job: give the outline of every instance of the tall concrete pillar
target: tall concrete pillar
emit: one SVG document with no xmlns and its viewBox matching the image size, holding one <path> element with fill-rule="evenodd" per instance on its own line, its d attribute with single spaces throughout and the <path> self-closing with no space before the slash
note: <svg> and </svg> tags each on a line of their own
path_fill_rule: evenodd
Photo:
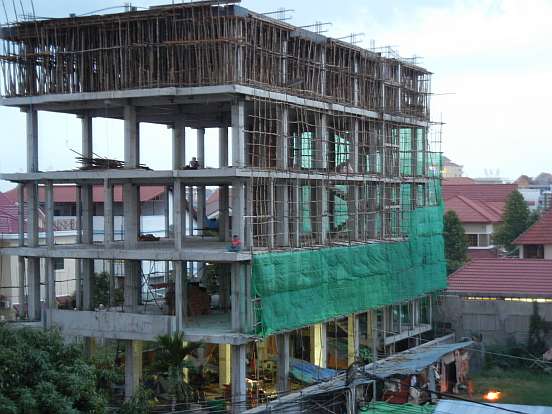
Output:
<svg viewBox="0 0 552 414">
<path fill-rule="evenodd" d="M 227 185 L 219 186 L 219 241 L 228 241 L 231 237 L 229 233 L 229 190 Z M 228 127 L 224 127 L 219 129 L 219 168 L 223 168 L 228 166 Z"/>
<path fill-rule="evenodd" d="M 46 229 L 46 237 L 47 247 L 50 249 L 54 248 L 55 243 L 54 238 L 54 188 L 53 184 L 50 180 L 46 185 L 45 190 Z M 46 306 L 48 310 L 57 308 L 56 293 L 56 283 L 53 259 L 49 257 L 45 259 L 46 277 Z M 50 313 L 45 322 L 45 327 L 51 327 Z"/>
<path fill-rule="evenodd" d="M 126 249 L 132 249 L 137 247 L 138 238 L 140 230 L 140 208 L 139 187 L 129 182 L 123 185 L 124 234 L 124 245 Z M 125 168 L 129 169 L 138 168 L 140 159 L 139 142 L 139 127 L 137 120 L 135 107 L 127 104 L 124 109 L 124 142 Z M 128 340 L 126 344 L 125 359 L 125 399 L 131 398 L 139 385 L 142 374 L 142 341 Z M 124 312 L 136 312 L 141 298 L 141 262 L 136 260 L 125 260 L 124 301 Z"/>
<path fill-rule="evenodd" d="M 205 186 L 197 186 L 197 219 L 198 235 L 204 236 L 204 230 L 206 227 L 206 190 Z M 205 129 L 200 127 L 197 131 L 197 160 L 199 163 L 200 168 L 205 168 Z M 197 277 L 201 281 L 205 273 L 206 263 L 204 262 L 197 262 L 198 272 Z"/>
<path fill-rule="evenodd" d="M 185 124 L 184 120 L 179 118 L 175 121 L 175 125 L 172 131 L 172 169 L 177 170 L 182 169 L 186 164 L 185 137 Z"/>
<path fill-rule="evenodd" d="M 232 124 L 232 166 L 235 167 L 242 168 L 246 166 L 246 157 L 245 150 L 246 146 L 245 139 L 245 100 L 239 100 L 232 104 L 231 112 Z"/>
<path fill-rule="evenodd" d="M 244 216 L 246 215 L 245 204 L 246 203 L 245 196 L 245 190 L 244 185 L 240 180 L 236 180 L 232 182 L 232 192 L 231 196 L 232 202 L 232 235 L 237 235 L 242 242 L 242 247 L 244 248 L 249 247 L 244 244 L 248 241 L 245 239 L 245 224 Z"/>
<path fill-rule="evenodd" d="M 357 315 L 353 314 L 348 317 L 348 354 L 348 367 L 355 363 L 359 356 L 360 342 L 359 320 Z"/>
<path fill-rule="evenodd" d="M 310 359 L 311 363 L 315 365 L 323 368 L 327 368 L 327 331 L 325 322 L 324 323 L 316 324 L 310 327 Z"/>
<path fill-rule="evenodd" d="M 247 395 L 246 382 L 246 345 L 232 345 L 231 357 L 232 397 L 232 414 L 238 414 L 246 410 L 246 399 Z"/>
<path fill-rule="evenodd" d="M 19 307 L 18 316 L 20 319 L 25 317 L 26 313 L 25 308 L 26 303 L 25 290 L 25 281 L 26 267 L 25 258 L 22 256 L 18 256 L 18 297 Z M 25 186 L 22 184 L 18 184 L 18 231 L 19 235 L 18 240 L 18 246 L 22 248 L 25 244 Z"/>
<path fill-rule="evenodd" d="M 82 196 L 81 198 L 82 189 L 80 185 L 77 185 L 76 190 L 76 200 L 75 204 L 76 210 L 76 243 L 81 245 L 82 241 Z M 75 259 L 75 285 L 76 307 L 78 310 L 82 310 L 82 259 Z"/>
<path fill-rule="evenodd" d="M 175 179 L 173 187 L 173 226 L 175 249 L 181 249 L 184 247 L 184 243 L 186 236 L 186 188 L 181 179 Z"/>
<path fill-rule="evenodd" d="M 40 258 L 36 257 L 28 257 L 28 264 L 27 274 L 28 286 L 28 314 L 30 320 L 41 320 L 40 289 Z M 27 161 L 27 172 L 38 172 L 38 115 L 36 110 L 29 109 L 26 113 Z M 28 204 L 28 211 L 27 215 L 28 221 L 27 235 L 28 235 L 27 245 L 30 247 L 38 247 L 38 209 L 39 205 L 38 192 L 38 185 L 34 182 L 27 184 Z"/>
<path fill-rule="evenodd" d="M 230 385 L 232 381 L 231 372 L 231 344 L 219 344 L 219 385 L 222 389 L 226 385 Z"/>
<path fill-rule="evenodd" d="M 290 337 L 289 333 L 283 333 L 276 336 L 278 355 L 277 388 L 277 393 L 285 393 L 290 391 L 289 377 L 290 367 Z"/>
<path fill-rule="evenodd" d="M 175 309 L 176 327 L 177 331 L 181 331 L 186 327 L 187 309 L 187 270 L 185 266 L 185 262 L 179 261 L 175 261 L 173 265 L 175 273 Z"/>
</svg>

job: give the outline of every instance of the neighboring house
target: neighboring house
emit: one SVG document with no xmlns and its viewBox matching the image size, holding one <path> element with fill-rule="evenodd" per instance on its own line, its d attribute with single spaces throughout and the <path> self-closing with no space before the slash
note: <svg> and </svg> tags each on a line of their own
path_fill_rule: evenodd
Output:
<svg viewBox="0 0 552 414">
<path fill-rule="evenodd" d="M 447 211 L 451 210 L 455 211 L 464 227 L 468 243 L 468 253 L 470 257 L 496 257 L 496 250 L 492 242 L 492 236 L 501 222 L 504 208 L 508 197 L 516 188 L 516 184 L 490 184 L 462 183 L 458 184 L 453 181 L 443 180 L 443 197 Z"/>
<path fill-rule="evenodd" d="M 443 165 L 442 168 L 442 174 L 443 178 L 460 177 L 463 175 L 463 166 L 455 163 L 453 162 L 448 158 L 444 156 L 442 158 Z"/>
<path fill-rule="evenodd" d="M 539 220 L 512 242 L 513 244 L 519 246 L 520 258 L 533 259 L 541 259 L 552 260 L 552 210 L 548 210 L 541 216 Z M 550 276 L 552 279 L 552 274 Z"/>
<path fill-rule="evenodd" d="M 521 192 L 528 204 L 530 209 L 534 210 L 538 209 L 542 211 L 550 209 L 552 198 L 552 174 L 544 172 L 533 178 L 526 175 L 522 175 L 513 183 L 517 184 Z"/>
<path fill-rule="evenodd" d="M 511 345 L 516 343 L 526 345 L 528 336 L 530 318 L 534 311 L 534 302 L 541 317 L 548 322 L 552 322 L 552 261 L 545 260 L 497 258 L 493 259 L 474 259 L 452 274 L 449 278 L 449 284 L 444 296 L 440 298 L 439 311 L 436 319 L 449 325 L 456 333 L 457 337 L 474 336 L 482 335 L 483 342 L 487 345 Z M 552 331 L 546 336 L 547 344 L 552 346 Z"/>
</svg>

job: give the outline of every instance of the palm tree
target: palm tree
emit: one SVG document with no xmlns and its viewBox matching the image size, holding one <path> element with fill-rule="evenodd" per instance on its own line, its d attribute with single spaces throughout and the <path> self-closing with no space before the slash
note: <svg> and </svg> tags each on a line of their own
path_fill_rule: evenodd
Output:
<svg viewBox="0 0 552 414">
<path fill-rule="evenodd" d="M 190 367 L 186 360 L 188 356 L 200 346 L 200 343 L 193 343 L 189 344 L 185 342 L 183 332 L 178 332 L 172 335 L 164 335 L 158 337 L 158 349 L 156 355 L 156 360 L 159 368 L 167 373 L 170 390 L 170 394 L 172 398 L 171 405 L 171 412 L 176 411 L 176 402 L 179 395 L 189 396 L 191 390 L 183 382 L 183 370 Z"/>
</svg>

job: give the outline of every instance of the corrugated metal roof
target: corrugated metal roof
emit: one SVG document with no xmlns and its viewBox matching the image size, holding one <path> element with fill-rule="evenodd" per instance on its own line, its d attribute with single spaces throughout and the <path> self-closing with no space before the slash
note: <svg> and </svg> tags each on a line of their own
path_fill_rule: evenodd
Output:
<svg viewBox="0 0 552 414">
<path fill-rule="evenodd" d="M 435 413 L 438 414 L 455 414 L 459 413 L 464 414 L 504 414 L 508 412 L 503 409 L 510 410 L 527 414 L 552 414 L 552 407 L 509 404 L 494 404 L 484 405 L 471 402 L 467 402 L 456 400 L 440 400 L 436 406 Z"/>
<path fill-rule="evenodd" d="M 382 402 L 376 402 L 376 403 L 360 409 L 360 413 L 375 414 L 429 414 L 433 413 L 436 407 L 435 405 L 431 405 L 399 404 L 393 404 Z"/>
<path fill-rule="evenodd" d="M 447 292 L 467 295 L 472 294 L 482 294 L 494 296 L 500 295 L 534 297 L 552 297 L 552 260 L 532 259 L 517 259 L 498 258 L 494 259 L 473 259 L 449 277 Z"/>
<path fill-rule="evenodd" d="M 541 216 L 539 220 L 512 242 L 517 245 L 524 245 L 531 244 L 529 245 L 540 244 L 552 244 L 552 209 L 546 212 Z"/>
<path fill-rule="evenodd" d="M 470 341 L 449 344 L 437 344 L 429 346 L 416 348 L 399 353 L 384 360 L 376 362 L 376 367 L 371 367 L 366 371 L 380 378 L 386 378 L 395 375 L 399 376 L 417 374 L 435 362 L 439 360 L 445 355 L 456 350 L 470 346 L 474 342 Z"/>
</svg>

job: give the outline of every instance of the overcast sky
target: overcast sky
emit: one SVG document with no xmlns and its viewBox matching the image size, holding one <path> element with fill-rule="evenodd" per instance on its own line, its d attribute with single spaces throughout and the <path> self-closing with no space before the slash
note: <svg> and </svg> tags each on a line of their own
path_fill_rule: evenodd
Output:
<svg viewBox="0 0 552 414">
<path fill-rule="evenodd" d="M 269 12 L 281 7 L 293 9 L 290 22 L 297 25 L 307 25 L 318 21 L 334 23 L 328 27 L 328 36 L 341 37 L 353 32 L 364 33 L 361 45 L 368 47 L 372 38 L 377 46 L 391 45 L 397 48 L 404 57 L 419 56 L 421 64 L 434 73 L 432 84 L 432 119 L 445 122 L 442 149 L 449 158 L 464 166 L 466 176 L 484 176 L 488 170 L 499 171 L 501 176 L 514 179 L 521 174 L 536 175 L 542 171 L 552 171 L 552 128 L 546 126 L 552 107 L 552 25 L 549 20 L 552 15 L 552 1 L 537 0 L 485 1 L 472 1 L 348 0 L 337 1 L 317 0 L 243 0 L 242 5 L 258 12 Z M 39 145 L 39 164 L 41 170 L 75 168 L 74 155 L 69 149 L 80 150 L 80 123 L 74 116 L 41 113 L 39 117 Z M 0 172 L 19 172 L 25 169 L 25 118 L 17 109 L 0 108 Z M 170 134 L 166 128 L 145 124 L 141 131 L 143 161 L 153 168 L 166 168 L 170 162 Z M 116 0 L 34 0 L 36 15 L 52 17 L 65 16 L 72 12 L 79 14 L 122 4 Z M 122 122 L 97 119 L 94 123 L 94 151 L 104 156 L 123 159 Z M 216 131 L 208 131 L 206 148 L 216 145 Z M 141 0 L 131 3 L 137 7 L 169 2 Z M 207 150 L 207 164 L 216 166 L 216 151 Z M 27 11 L 31 10 L 31 0 L 21 0 Z M 0 190 L 7 190 L 12 185 L 0 181 Z M 194 152 L 193 141 L 189 149 Z"/>
</svg>

